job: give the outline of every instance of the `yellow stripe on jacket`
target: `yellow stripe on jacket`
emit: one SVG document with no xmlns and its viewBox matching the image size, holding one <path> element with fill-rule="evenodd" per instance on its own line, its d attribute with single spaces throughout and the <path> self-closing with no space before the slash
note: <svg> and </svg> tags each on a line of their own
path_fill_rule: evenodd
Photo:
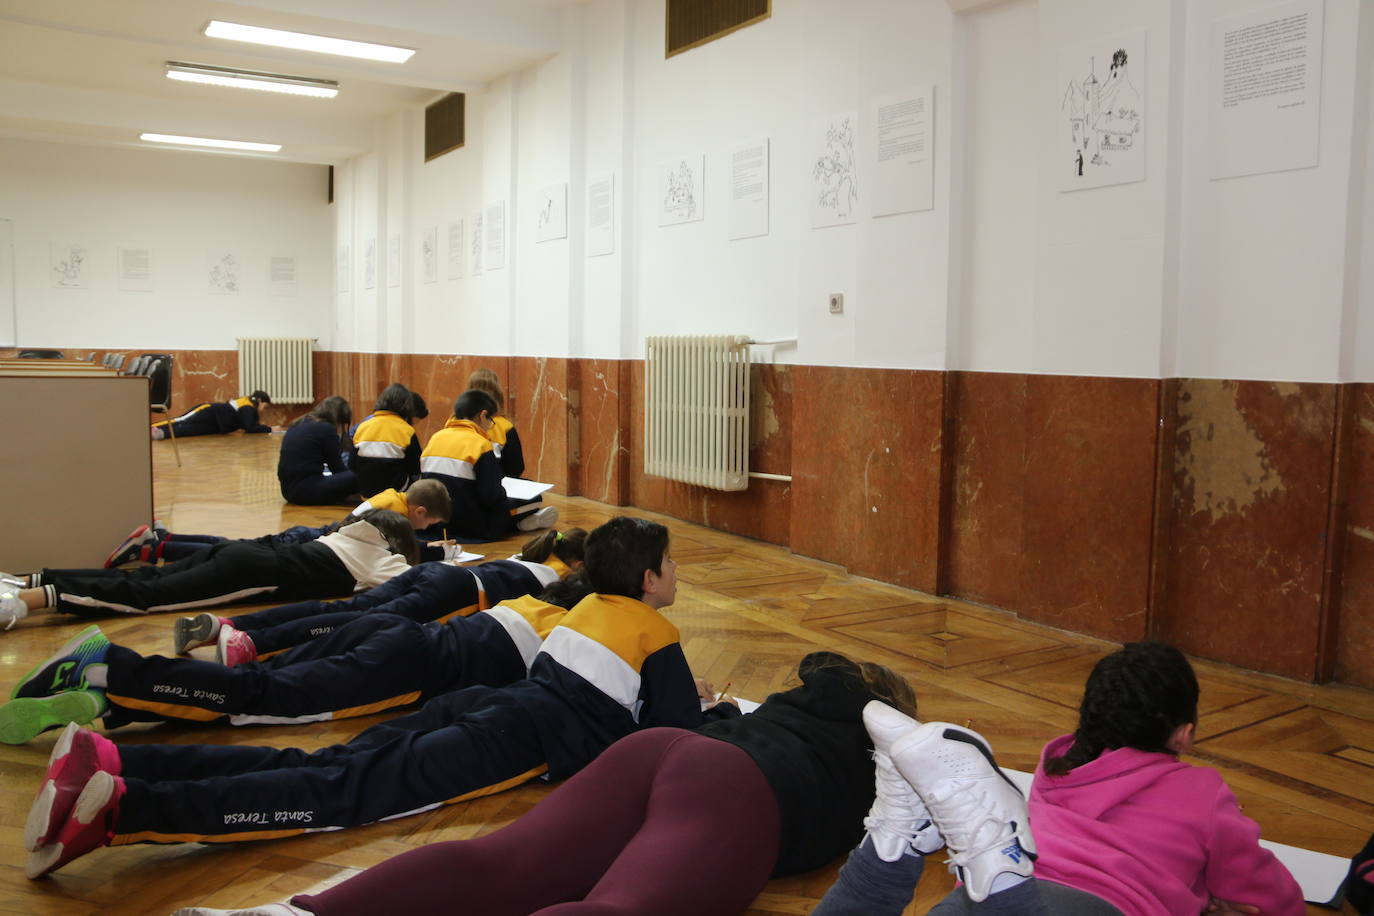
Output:
<svg viewBox="0 0 1374 916">
<path fill-rule="evenodd" d="M 431 437 L 421 456 L 421 471 L 428 473 L 434 473 L 470 480 L 475 479 L 474 466 L 483 455 L 493 451 L 493 443 L 472 420 L 449 419 L 444 427 Z"/>
<path fill-rule="evenodd" d="M 391 411 L 379 410 L 359 425 L 353 437 L 354 447 L 360 457 L 401 459 L 405 456 L 405 451 L 415 436 L 414 428 L 400 416 Z"/>
<path fill-rule="evenodd" d="M 370 497 L 352 511 L 351 515 L 359 515 L 370 509 L 394 511 L 406 516 L 409 511 L 408 497 L 392 487 Z"/>
</svg>

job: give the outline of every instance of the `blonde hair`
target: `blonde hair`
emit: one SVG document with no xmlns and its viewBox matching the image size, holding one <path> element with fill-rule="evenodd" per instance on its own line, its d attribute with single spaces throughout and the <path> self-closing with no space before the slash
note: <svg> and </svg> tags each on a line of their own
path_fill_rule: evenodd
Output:
<svg viewBox="0 0 1374 916">
<path fill-rule="evenodd" d="M 480 390 L 490 395 L 496 403 L 497 407 L 496 413 L 503 414 L 505 410 L 505 395 L 495 371 L 488 368 L 478 368 L 470 374 L 467 384 L 467 388 Z"/>
</svg>

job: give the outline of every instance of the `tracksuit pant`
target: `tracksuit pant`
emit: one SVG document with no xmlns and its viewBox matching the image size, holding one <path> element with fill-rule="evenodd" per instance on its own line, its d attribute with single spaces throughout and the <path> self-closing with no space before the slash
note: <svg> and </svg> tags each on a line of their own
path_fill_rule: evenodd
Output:
<svg viewBox="0 0 1374 916">
<path fill-rule="evenodd" d="M 127 792 L 120 802 L 112 845 L 139 842 L 229 842 L 276 838 L 310 831 L 361 825 L 501 791 L 540 775 L 547 767 L 533 716 L 506 690 L 472 687 L 436 697 L 415 713 L 375 725 L 347 743 L 309 752 L 294 748 L 204 745 L 120 745 L 121 774 Z"/>
<path fill-rule="evenodd" d="M 542 592 L 544 586 L 528 568 L 513 561 L 494 561 L 475 567 L 457 567 L 441 562 L 421 563 L 387 582 L 347 599 L 336 601 L 304 601 L 233 617 L 232 626 L 251 634 L 260 658 L 320 636 L 358 616 L 375 613 L 397 614 L 419 622 L 448 621 L 459 616 L 468 616 L 512 598 Z"/>
<path fill-rule="evenodd" d="M 161 559 L 169 563 L 182 559 L 216 544 L 228 541 L 233 539 L 215 535 L 179 534 L 173 533 L 162 539 L 152 553 L 150 559 Z M 319 538 L 334 526 L 293 526 L 281 532 L 259 538 L 251 539 L 260 542 L 271 542 L 281 545 L 305 543 Z"/>
<path fill-rule="evenodd" d="M 53 587 L 57 611 L 87 615 L 184 610 L 228 604 L 272 593 L 285 598 L 309 595 L 343 596 L 352 592 L 357 583 L 334 553 L 324 544 L 312 543 L 282 548 L 250 541 L 233 541 L 219 544 L 176 563 L 127 569 L 43 569 L 39 584 Z"/>
<path fill-rule="evenodd" d="M 486 916 L 581 914 L 585 916 L 696 916 L 742 912 L 764 887 L 778 857 L 780 822 L 776 798 L 762 772 L 745 751 L 725 742 L 676 728 L 652 728 L 621 739 L 520 818 L 500 830 L 475 839 L 434 843 L 396 856 L 322 892 L 294 897 L 292 904 L 323 916 L 363 916 L 383 912 L 468 914 Z"/>
<path fill-rule="evenodd" d="M 107 728 L 135 721 L 185 720 L 212 721 L 228 715 L 234 725 L 304 722 L 352 717 L 419 702 L 435 695 L 473 685 L 502 686 L 523 679 L 527 672 L 519 650 L 500 623 L 489 615 L 455 619 L 448 624 L 422 624 L 390 614 L 364 615 L 322 637 L 268 659 L 232 667 L 194 659 L 147 656 L 113 644 L 107 653 Z"/>
</svg>

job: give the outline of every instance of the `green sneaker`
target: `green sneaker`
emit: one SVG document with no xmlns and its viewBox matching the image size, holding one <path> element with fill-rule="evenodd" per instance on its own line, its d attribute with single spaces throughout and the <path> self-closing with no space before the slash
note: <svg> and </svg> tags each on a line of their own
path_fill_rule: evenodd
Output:
<svg viewBox="0 0 1374 916">
<path fill-rule="evenodd" d="M 26 697 L 43 697 L 69 690 L 88 687 L 84 676 L 87 667 L 93 664 L 104 664 L 110 642 L 96 625 L 91 625 L 74 636 L 51 656 L 27 673 L 12 690 L 11 699 Z"/>
<path fill-rule="evenodd" d="M 95 689 L 72 689 L 51 696 L 18 698 L 0 707 L 0 743 L 13 745 L 26 743 L 42 732 L 64 726 L 71 722 L 85 725 L 103 714 L 107 707 L 103 692 Z"/>
</svg>

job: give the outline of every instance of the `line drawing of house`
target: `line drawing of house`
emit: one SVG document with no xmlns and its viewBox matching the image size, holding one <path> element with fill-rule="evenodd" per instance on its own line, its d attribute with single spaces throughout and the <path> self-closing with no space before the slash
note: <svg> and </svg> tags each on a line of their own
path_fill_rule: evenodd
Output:
<svg viewBox="0 0 1374 916">
<path fill-rule="evenodd" d="M 1082 81 L 1070 80 L 1065 88 L 1059 109 L 1067 113 L 1073 152 L 1073 165 L 1077 176 L 1082 177 L 1086 171 L 1110 167 L 1113 163 L 1113 152 L 1134 150 L 1141 141 L 1142 115 L 1141 95 L 1130 79 L 1127 52 L 1118 48 L 1112 55 L 1112 62 L 1105 80 L 1099 81 L 1095 72 L 1095 57 L 1091 58 L 1088 74 Z"/>
</svg>

